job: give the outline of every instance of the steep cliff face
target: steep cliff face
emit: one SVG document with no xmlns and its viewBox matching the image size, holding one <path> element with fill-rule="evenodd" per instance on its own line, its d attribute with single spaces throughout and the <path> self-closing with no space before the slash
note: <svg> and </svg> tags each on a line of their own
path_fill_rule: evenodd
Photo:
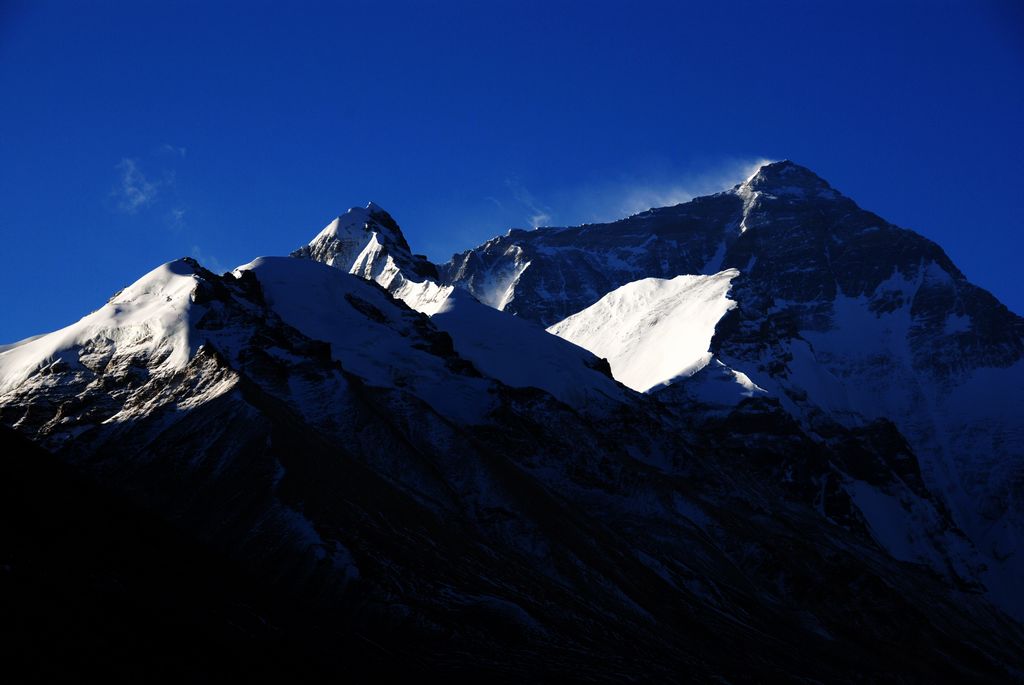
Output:
<svg viewBox="0 0 1024 685">
<path fill-rule="evenodd" d="M 864 418 L 890 418 L 908 439 L 920 461 L 927 486 L 945 500 L 959 526 L 972 538 L 987 568 L 983 578 L 995 595 L 1018 615 L 1024 615 L 1024 605 L 1015 580 L 1024 574 L 1022 479 L 1024 464 L 1024 396 L 1018 390 L 1024 380 L 1024 319 L 1010 312 L 988 293 L 968 282 L 936 244 L 833 198 L 808 201 L 803 186 L 785 186 L 794 175 L 781 166 L 756 177 L 744 234 L 726 257 L 730 264 L 747 264 L 746 272 L 736 279 L 732 295 L 740 304 L 723 322 L 711 346 L 726 364 L 741 369 L 812 427 L 822 414 L 851 426 Z"/>
</svg>

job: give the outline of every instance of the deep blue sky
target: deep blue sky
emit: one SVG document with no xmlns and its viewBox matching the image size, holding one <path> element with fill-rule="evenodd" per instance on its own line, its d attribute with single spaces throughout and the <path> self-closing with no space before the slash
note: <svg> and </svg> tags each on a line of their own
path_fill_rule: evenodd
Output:
<svg viewBox="0 0 1024 685">
<path fill-rule="evenodd" d="M 733 184 L 755 160 L 789 158 L 810 167 L 865 207 L 939 242 L 971 279 L 992 291 L 1018 313 L 1024 313 L 1024 218 L 1024 2 L 959 2 L 581 3 L 559 2 L 301 3 L 0 2 L 0 227 L 3 249 L 1 343 L 69 324 L 158 263 L 191 253 L 212 268 L 228 268 L 263 254 L 286 254 L 349 206 L 373 200 L 395 214 L 414 249 L 438 261 L 511 227 L 605 219 Z"/>
</svg>

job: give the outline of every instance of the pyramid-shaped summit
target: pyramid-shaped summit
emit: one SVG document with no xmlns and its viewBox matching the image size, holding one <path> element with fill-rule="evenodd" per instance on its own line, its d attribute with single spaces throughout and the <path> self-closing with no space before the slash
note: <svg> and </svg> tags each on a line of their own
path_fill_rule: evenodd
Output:
<svg viewBox="0 0 1024 685">
<path fill-rule="evenodd" d="M 365 207 L 353 207 L 330 222 L 307 244 L 294 251 L 290 256 L 312 259 L 376 281 L 387 288 L 399 273 L 416 281 L 438 277 L 435 268 L 423 255 L 413 254 L 398 224 L 388 212 L 370 201 Z"/>
<path fill-rule="evenodd" d="M 832 199 L 840 197 L 839 193 L 832 188 L 829 183 L 807 168 L 787 160 L 762 165 L 747 181 L 735 187 L 739 190 L 764 193 L 777 196 L 818 197 Z"/>
</svg>

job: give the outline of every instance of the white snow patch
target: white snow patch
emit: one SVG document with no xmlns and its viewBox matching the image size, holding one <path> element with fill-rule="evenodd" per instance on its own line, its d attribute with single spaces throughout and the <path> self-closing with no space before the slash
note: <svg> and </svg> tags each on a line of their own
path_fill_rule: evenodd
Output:
<svg viewBox="0 0 1024 685">
<path fill-rule="evenodd" d="M 421 282 L 415 282 L 402 278 L 402 283 L 390 291 L 393 296 L 404 301 L 409 307 L 428 316 L 435 314 L 444 304 L 454 290 L 454 286 L 442 286 L 430 280 L 425 280 Z"/>
<path fill-rule="evenodd" d="M 686 275 L 670 279 L 647 278 L 630 283 L 611 292 L 589 307 L 550 327 L 549 331 L 609 360 L 615 379 L 636 390 L 646 392 L 697 372 L 711 361 L 710 344 L 718 321 L 737 304 L 727 297 L 732 279 L 740 274 L 736 269 L 729 269 L 710 276 Z"/>
<path fill-rule="evenodd" d="M 747 375 L 728 366 L 718 359 L 714 357 L 710 363 L 690 377 L 682 386 L 690 396 L 702 403 L 716 407 L 730 408 L 736 406 L 742 399 L 767 394 L 765 390 L 752 381 Z"/>
</svg>

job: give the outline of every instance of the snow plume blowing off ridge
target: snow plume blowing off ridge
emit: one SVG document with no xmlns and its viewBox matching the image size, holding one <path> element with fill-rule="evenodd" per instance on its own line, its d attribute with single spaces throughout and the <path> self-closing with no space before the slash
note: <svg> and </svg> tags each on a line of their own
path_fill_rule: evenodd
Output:
<svg viewBox="0 0 1024 685">
<path fill-rule="evenodd" d="M 749 181 L 763 166 L 772 162 L 764 157 L 752 162 L 739 162 L 723 166 L 719 170 L 694 176 L 687 176 L 673 182 L 635 184 L 626 188 L 619 204 L 606 214 L 608 219 L 614 220 L 624 216 L 630 216 L 654 208 L 675 206 L 700 196 L 709 195 L 733 187 L 737 184 Z"/>
<path fill-rule="evenodd" d="M 556 214 L 573 222 L 596 223 L 613 221 L 655 208 L 676 206 L 698 197 L 717 193 L 743 183 L 755 175 L 760 168 L 772 161 L 765 158 L 725 161 L 714 168 L 696 173 L 681 173 L 645 175 L 597 184 L 567 192 L 552 203 L 560 210 Z"/>
</svg>

